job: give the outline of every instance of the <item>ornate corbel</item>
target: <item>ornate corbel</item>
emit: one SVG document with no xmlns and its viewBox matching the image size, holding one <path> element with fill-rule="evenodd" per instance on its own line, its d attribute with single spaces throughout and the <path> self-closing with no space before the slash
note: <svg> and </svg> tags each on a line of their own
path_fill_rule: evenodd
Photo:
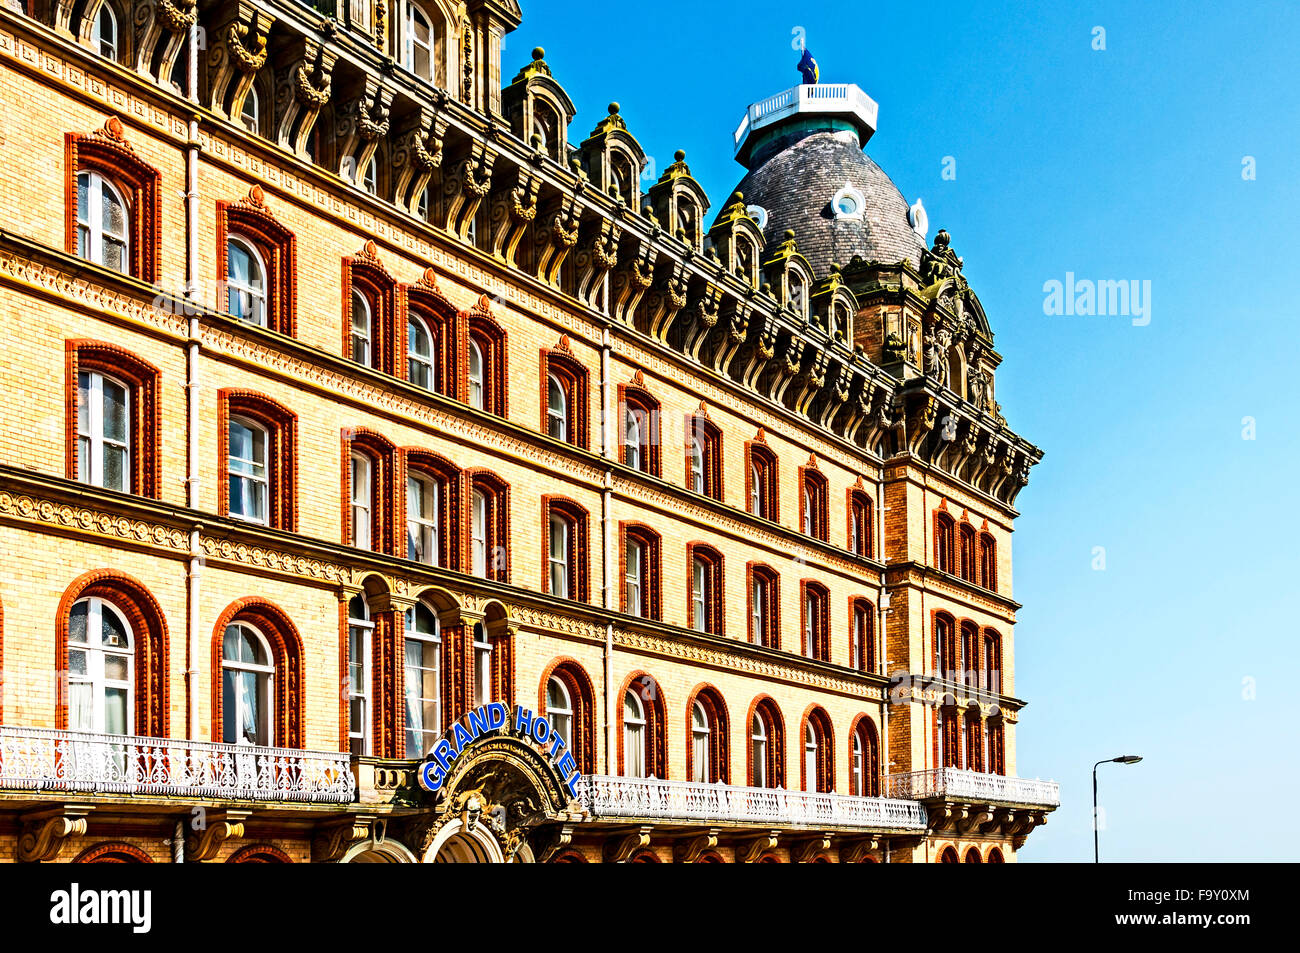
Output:
<svg viewBox="0 0 1300 953">
<path fill-rule="evenodd" d="M 470 141 L 465 151 L 452 165 L 443 181 L 442 192 L 445 210 L 443 224 L 448 231 L 462 240 L 468 240 L 469 232 L 482 201 L 490 192 L 493 168 L 498 155 L 497 151 L 479 140 L 475 139 Z"/>
<path fill-rule="evenodd" d="M 657 279 L 653 285 L 648 298 L 644 318 L 638 322 L 638 329 L 660 340 L 666 340 L 667 332 L 677 314 L 687 303 L 689 276 L 682 262 L 670 258 L 660 269 Z"/>
<path fill-rule="evenodd" d="M 759 390 L 771 399 L 779 403 L 784 403 L 784 395 L 802 368 L 805 343 L 804 338 L 792 333 L 781 334 L 776 347 L 776 353 L 774 359 L 768 362 L 765 372 L 759 380 Z"/>
<path fill-rule="evenodd" d="M 67 804 L 58 807 L 30 812 L 21 816 L 16 855 L 19 862 L 39 863 L 53 861 L 59 856 L 68 838 L 86 835 L 88 828 L 87 816 L 95 809 L 90 805 Z"/>
<path fill-rule="evenodd" d="M 291 57 L 287 65 L 276 73 L 276 142 L 301 157 L 308 158 L 307 143 L 321 111 L 331 97 L 332 70 L 337 55 L 329 48 L 305 36 L 300 36 L 293 41 L 298 47 L 298 55 Z"/>
<path fill-rule="evenodd" d="M 826 384 L 831 361 L 831 353 L 829 347 L 819 342 L 809 341 L 801 336 L 799 340 L 803 346 L 803 355 L 799 369 L 790 381 L 791 393 L 787 404 L 801 414 L 809 414 L 812 403 Z"/>
<path fill-rule="evenodd" d="M 376 76 L 365 74 L 355 95 L 339 104 L 336 109 L 335 137 L 340 176 L 359 184 L 362 174 L 374 157 L 380 141 L 389 132 L 391 103 L 394 92 Z"/>
<path fill-rule="evenodd" d="M 214 858 L 225 841 L 244 837 L 245 833 L 244 821 L 250 816 L 251 811 L 224 810 L 226 811 L 209 811 L 206 816 L 204 826 L 187 834 L 185 842 L 185 858 L 187 862 L 208 862 Z"/>
<path fill-rule="evenodd" d="M 867 837 L 848 840 L 842 840 L 839 847 L 839 859 L 841 863 L 855 864 L 860 863 L 869 855 L 879 849 L 880 845 L 878 838 Z"/>
<path fill-rule="evenodd" d="M 737 840 L 735 844 L 735 859 L 737 863 L 753 863 L 758 861 L 766 851 L 774 849 L 778 846 L 781 830 L 771 830 L 763 834 Z"/>
<path fill-rule="evenodd" d="M 814 836 L 797 839 L 791 843 L 791 862 L 796 863 L 813 863 L 817 857 L 831 849 L 833 834 L 829 831 Z"/>
<path fill-rule="evenodd" d="M 436 172 L 442 164 L 444 139 L 448 126 L 448 120 L 445 114 L 433 112 L 431 107 L 421 107 L 394 138 L 392 156 L 394 201 L 414 214 L 418 209 L 421 197 Z"/>
<path fill-rule="evenodd" d="M 701 290 L 680 314 L 676 323 L 681 335 L 678 345 L 683 352 L 692 359 L 698 361 L 704 342 L 718 324 L 723 294 L 722 287 L 707 281 Z"/>
<path fill-rule="evenodd" d="M 957 824 L 958 833 L 966 834 L 976 828 L 981 828 L 993 819 L 993 807 L 989 805 L 971 805 Z"/>
<path fill-rule="evenodd" d="M 267 59 L 267 39 L 269 31 L 276 19 L 272 13 L 246 0 L 237 0 L 225 8 L 212 32 L 214 39 L 208 54 L 209 89 L 208 104 L 213 111 L 235 121 L 241 115 L 245 98 L 255 82 L 257 72 L 263 68 Z"/>
<path fill-rule="evenodd" d="M 559 191 L 546 205 L 544 211 L 539 214 L 540 227 L 536 230 L 536 248 L 538 265 L 537 276 L 549 284 L 558 286 L 562 266 L 567 256 L 578 240 L 582 209 L 576 195 Z"/>
<path fill-rule="evenodd" d="M 696 863 L 704 851 L 716 848 L 718 841 L 719 828 L 711 828 L 704 832 L 678 839 L 673 845 L 673 857 L 675 863 Z"/>
<path fill-rule="evenodd" d="M 749 322 L 749 329 L 747 342 L 741 350 L 737 358 L 740 377 L 746 387 L 757 390 L 768 364 L 775 357 L 776 339 L 778 328 L 774 312 L 769 308 L 754 309 Z"/>
<path fill-rule="evenodd" d="M 311 858 L 313 862 L 338 862 L 355 845 L 364 841 L 385 842 L 387 835 L 387 824 L 385 820 L 363 815 L 353 815 L 318 825 L 314 830 L 311 843 Z"/>
<path fill-rule="evenodd" d="M 744 344 L 747 338 L 749 317 L 752 310 L 752 300 L 747 297 L 742 298 L 727 296 L 719 311 L 719 319 L 702 350 L 702 360 L 714 370 L 725 374 L 733 359 Z"/>
<path fill-rule="evenodd" d="M 612 836 L 604 843 L 602 852 L 605 863 L 626 863 L 636 851 L 649 846 L 650 842 L 650 834 L 653 829 L 653 825 L 642 825 L 631 831 L 624 834 Z"/>
<path fill-rule="evenodd" d="M 533 170 L 525 166 L 515 166 L 505 187 L 495 191 L 491 199 L 490 219 L 491 235 L 490 250 L 492 254 L 512 267 L 516 265 L 516 258 L 519 245 L 529 225 L 536 219 L 541 182 L 540 176 Z"/>
<path fill-rule="evenodd" d="M 649 238 L 633 235 L 627 242 L 628 246 L 619 257 L 625 263 L 615 271 L 613 283 L 613 305 L 611 312 L 616 319 L 625 324 L 634 324 L 636 311 L 643 297 L 653 283 L 657 251 Z"/>
<path fill-rule="evenodd" d="M 568 824 L 563 824 L 547 828 L 538 838 L 534 845 L 534 854 L 538 863 L 548 863 L 556 856 L 571 845 L 575 826 Z"/>
<path fill-rule="evenodd" d="M 585 238 L 580 234 L 578 250 L 575 260 L 578 279 L 577 286 L 577 297 L 593 308 L 603 287 L 605 275 L 617 265 L 620 240 L 623 229 L 615 220 L 600 216 L 587 225 Z"/>
<path fill-rule="evenodd" d="M 159 83 L 168 84 L 182 45 L 197 17 L 197 0 L 154 0 L 154 2 L 138 4 L 135 9 L 134 22 L 139 41 L 137 47 L 136 70 Z M 161 44 L 163 51 L 160 57 L 155 53 Z"/>
</svg>

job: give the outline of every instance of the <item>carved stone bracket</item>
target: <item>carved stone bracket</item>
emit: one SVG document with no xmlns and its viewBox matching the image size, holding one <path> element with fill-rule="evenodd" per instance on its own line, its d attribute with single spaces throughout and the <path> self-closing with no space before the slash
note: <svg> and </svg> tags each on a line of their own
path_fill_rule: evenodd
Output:
<svg viewBox="0 0 1300 953">
<path fill-rule="evenodd" d="M 841 863 L 860 863 L 871 853 L 879 849 L 880 843 L 877 838 L 868 837 L 848 840 L 842 840 L 839 846 L 839 858 Z"/>
<path fill-rule="evenodd" d="M 605 863 L 625 863 L 640 849 L 648 847 L 650 843 L 650 834 L 653 829 L 653 825 L 641 825 L 632 831 L 610 837 L 603 846 L 603 857 Z"/>
<path fill-rule="evenodd" d="M 832 845 L 833 836 L 832 832 L 825 832 L 814 836 L 795 839 L 791 844 L 791 860 L 795 863 L 810 863 L 815 861 L 817 857 L 830 850 Z"/>
<path fill-rule="evenodd" d="M 245 98 L 255 82 L 256 74 L 267 62 L 267 36 L 276 19 L 273 14 L 247 0 L 236 0 L 227 5 L 218 16 L 212 33 L 213 41 L 207 57 L 209 77 L 208 103 L 213 112 L 236 120 L 241 114 Z"/>
<path fill-rule="evenodd" d="M 69 837 L 86 835 L 88 827 L 87 816 L 94 810 L 93 806 L 69 804 L 55 808 L 36 811 L 23 815 L 20 819 L 21 828 L 17 845 L 17 860 L 21 862 L 47 862 L 56 860 Z"/>
<path fill-rule="evenodd" d="M 710 828 L 705 832 L 682 838 L 676 841 L 673 846 L 673 853 L 674 861 L 678 863 L 695 863 L 704 851 L 717 847 L 719 828 Z"/>
<path fill-rule="evenodd" d="M 311 845 L 312 862 L 337 862 L 357 843 L 372 840 L 380 844 L 387 838 L 387 821 L 364 815 L 352 815 L 317 826 L 313 834 Z"/>
<path fill-rule="evenodd" d="M 777 847 L 781 832 L 780 830 L 772 830 L 763 834 L 738 840 L 735 845 L 735 858 L 737 863 L 753 863 L 758 861 L 764 853 Z"/>
<path fill-rule="evenodd" d="M 225 810 L 227 811 L 208 811 L 205 826 L 197 830 L 192 830 L 187 834 L 185 842 L 185 858 L 187 862 L 209 862 L 214 858 L 225 841 L 244 837 L 245 831 L 244 821 L 251 815 L 250 811 Z"/>
</svg>

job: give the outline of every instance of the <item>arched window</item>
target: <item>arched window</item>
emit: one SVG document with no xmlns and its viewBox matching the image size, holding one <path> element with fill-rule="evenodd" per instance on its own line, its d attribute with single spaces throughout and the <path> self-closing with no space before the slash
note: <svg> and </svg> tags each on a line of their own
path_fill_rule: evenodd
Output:
<svg viewBox="0 0 1300 953">
<path fill-rule="evenodd" d="M 102 57 L 117 62 L 119 54 L 119 36 L 117 18 L 110 4 L 103 2 L 96 16 L 91 34 L 91 38 L 94 48 Z"/>
<path fill-rule="evenodd" d="M 981 674 L 980 659 L 981 642 L 978 628 L 974 623 L 965 622 L 960 625 L 959 666 L 956 676 L 958 683 L 973 689 L 979 688 Z"/>
<path fill-rule="evenodd" d="M 372 309 L 368 298 L 359 290 L 353 288 L 351 298 L 351 358 L 358 363 L 368 366 L 372 364 L 374 347 L 374 333 Z"/>
<path fill-rule="evenodd" d="M 688 779 L 695 782 L 708 783 L 725 782 L 729 775 L 728 721 L 726 707 L 720 693 L 708 686 L 700 686 L 688 704 L 688 750 Z"/>
<path fill-rule="evenodd" d="M 407 559 L 431 565 L 439 565 L 442 546 L 440 528 L 440 484 L 431 477 L 408 470 L 406 501 L 407 527 Z"/>
<path fill-rule="evenodd" d="M 756 442 L 749 442 L 747 446 L 748 461 L 747 478 L 747 492 L 749 510 L 752 514 L 775 522 L 779 520 L 777 472 L 777 459 L 769 448 Z"/>
<path fill-rule="evenodd" d="M 255 86 L 250 86 L 241 105 L 240 122 L 247 130 L 255 135 L 260 134 L 260 102 L 259 95 Z"/>
<path fill-rule="evenodd" d="M 363 453 L 353 452 L 350 456 L 350 537 L 354 546 L 364 549 L 370 549 L 373 544 L 373 521 L 374 467 L 370 458 Z"/>
<path fill-rule="evenodd" d="M 349 318 L 343 341 L 344 356 L 359 364 L 384 373 L 400 373 L 395 367 L 395 357 L 398 350 L 397 342 L 401 326 L 394 321 L 397 299 L 397 284 L 379 258 L 373 241 L 368 241 L 360 251 L 343 259 L 344 300 L 348 302 Z M 372 162 L 367 168 L 372 170 L 376 164 Z"/>
<path fill-rule="evenodd" d="M 648 734 L 644 706 L 635 691 L 627 690 L 624 697 L 624 775 L 630 777 L 645 777 L 647 760 L 646 753 Z"/>
<path fill-rule="evenodd" d="M 481 471 L 471 475 L 471 569 L 474 575 L 499 581 L 508 581 L 509 571 L 508 530 L 509 486 L 492 474 Z"/>
<path fill-rule="evenodd" d="M 228 425 L 228 467 L 227 471 L 228 493 L 228 515 L 248 522 L 267 523 L 269 512 L 268 502 L 270 482 L 269 449 L 270 441 L 267 429 L 253 420 L 231 416 Z"/>
<path fill-rule="evenodd" d="M 130 211 L 126 198 L 113 183 L 97 172 L 88 171 L 77 174 L 77 247 L 79 257 L 121 273 L 130 273 Z"/>
<path fill-rule="evenodd" d="M 77 448 L 78 480 L 83 483 L 128 493 L 131 488 L 131 395 L 129 387 L 115 378 L 93 371 L 80 371 L 77 376 L 78 383 L 77 424 L 78 443 Z"/>
<path fill-rule="evenodd" d="M 991 849 L 986 862 L 990 864 L 1001 864 L 1005 862 L 1004 857 L 1000 849 L 995 847 L 996 848 Z"/>
<path fill-rule="evenodd" d="M 692 720 L 691 735 L 693 767 L 691 781 L 704 782 L 708 780 L 711 772 L 710 753 L 710 745 L 712 730 L 708 714 L 702 703 L 697 700 L 692 707 Z"/>
<path fill-rule="evenodd" d="M 1005 725 L 1003 719 L 997 718 L 989 722 L 985 733 L 987 738 L 987 756 L 985 761 L 986 769 L 991 774 L 1006 775 L 1005 748 Z"/>
<path fill-rule="evenodd" d="M 942 511 L 935 515 L 935 567 L 944 572 L 952 573 L 955 569 L 954 550 L 954 523 L 952 517 Z"/>
<path fill-rule="evenodd" d="M 783 727 L 780 714 L 772 700 L 765 697 L 754 704 L 749 718 L 750 732 L 749 784 L 754 787 L 783 787 L 785 783 L 784 774 L 784 756 Z"/>
<path fill-rule="evenodd" d="M 982 687 L 984 691 L 995 694 L 1003 693 L 1002 676 L 1002 642 L 1000 634 L 992 629 L 985 629 L 983 636 L 983 672 Z"/>
<path fill-rule="evenodd" d="M 546 714 L 553 728 L 569 749 L 573 750 L 573 722 L 574 714 L 573 703 L 568 690 L 562 679 L 552 676 L 548 681 L 546 701 Z"/>
<path fill-rule="evenodd" d="M 488 503 L 488 496 L 485 490 L 475 488 L 472 493 L 471 500 L 471 547 L 472 551 L 471 564 L 473 574 L 485 578 L 488 573 L 489 534 Z"/>
<path fill-rule="evenodd" d="M 964 862 L 970 864 L 977 864 L 982 863 L 982 859 L 977 848 L 971 847 L 966 852 Z"/>
<path fill-rule="evenodd" d="M 854 599 L 852 606 L 852 613 L 850 637 L 850 666 L 864 672 L 875 672 L 876 668 L 875 658 L 874 611 L 870 603 L 863 599 Z"/>
<path fill-rule="evenodd" d="M 586 449 L 588 445 L 588 378 L 586 368 L 571 355 L 566 337 L 562 339 L 556 350 L 542 349 L 543 391 L 543 431 L 553 438 Z"/>
<path fill-rule="evenodd" d="M 134 634 L 123 613 L 114 605 L 98 596 L 77 600 L 69 613 L 67 642 L 68 662 L 68 728 L 72 730 L 117 735 L 134 735 L 135 639 Z"/>
<path fill-rule="evenodd" d="M 393 475 L 397 468 L 395 448 L 390 441 L 378 434 L 362 428 L 346 428 L 342 431 L 344 444 L 344 462 L 348 499 L 343 542 L 358 548 L 397 555 L 405 551 L 394 547 L 398 539 L 396 527 L 400 525 L 400 500 L 394 500 Z"/>
<path fill-rule="evenodd" d="M 622 611 L 629 615 L 651 619 L 659 619 L 661 610 L 660 589 L 660 536 L 644 524 L 620 523 L 623 544 L 622 549 L 622 575 L 624 582 Z"/>
<path fill-rule="evenodd" d="M 779 627 L 779 576 L 769 566 L 754 564 L 750 568 L 749 605 L 750 615 L 749 638 L 751 643 L 772 648 L 780 648 Z"/>
<path fill-rule="evenodd" d="M 407 345 L 408 379 L 413 385 L 434 391 L 437 378 L 434 348 L 434 339 L 425 321 L 417 315 L 408 314 L 407 323 Z"/>
<path fill-rule="evenodd" d="M 372 725 L 371 664 L 372 639 L 374 627 L 365 595 L 359 593 L 351 598 L 348 605 L 348 642 L 347 649 L 349 736 L 350 752 L 356 756 L 369 756 L 371 752 Z"/>
<path fill-rule="evenodd" d="M 935 615 L 934 632 L 934 644 L 938 677 L 951 680 L 956 680 L 959 669 L 958 649 L 955 620 L 944 612 Z"/>
<path fill-rule="evenodd" d="M 689 627 L 697 631 L 719 635 L 723 635 L 723 557 L 719 551 L 710 546 L 693 543 L 688 545 L 691 588 L 691 601 L 689 607 Z"/>
<path fill-rule="evenodd" d="M 950 847 L 945 848 L 941 855 L 940 860 L 941 863 L 951 863 L 955 864 L 960 862 L 959 856 L 954 848 Z"/>
<path fill-rule="evenodd" d="M 807 318 L 809 298 L 808 299 L 807 281 L 801 273 L 792 269 L 788 275 L 789 298 L 787 304 L 798 316 Z"/>
<path fill-rule="evenodd" d="M 588 567 L 587 512 L 574 501 L 547 496 L 542 499 L 547 516 L 547 533 L 548 537 L 546 591 L 559 598 L 588 601 Z"/>
<path fill-rule="evenodd" d="M 235 318 L 260 326 L 267 326 L 267 292 L 266 269 L 260 254 L 251 243 L 239 236 L 231 236 L 227 243 L 227 293 L 228 311 Z"/>
<path fill-rule="evenodd" d="M 500 417 L 505 417 L 507 408 L 506 394 L 508 378 L 506 360 L 506 331 L 484 311 L 475 311 L 470 315 L 469 334 L 468 399 L 470 406 Z"/>
<path fill-rule="evenodd" d="M 272 653 L 265 637 L 253 626 L 243 623 L 233 623 L 226 626 L 223 642 L 222 665 L 223 717 L 223 742 L 229 744 L 247 744 L 265 746 L 273 744 L 274 681 L 275 669 Z"/>
<path fill-rule="evenodd" d="M 962 523 L 959 528 L 959 550 L 958 575 L 963 579 L 973 582 L 977 581 L 975 530 L 968 523 Z"/>
<path fill-rule="evenodd" d="M 829 662 L 829 593 L 820 583 L 805 581 L 803 585 L 803 654 L 810 658 Z"/>
<path fill-rule="evenodd" d="M 941 762 L 943 767 L 961 767 L 961 760 L 959 727 L 957 713 L 951 708 L 943 708 L 939 715 L 939 730 L 941 750 Z"/>
<path fill-rule="evenodd" d="M 659 476 L 659 406 L 657 401 L 641 388 L 623 387 L 621 403 L 623 425 L 621 433 L 622 458 L 624 465 L 655 476 Z"/>
<path fill-rule="evenodd" d="M 722 497 L 722 439 L 721 430 L 705 417 L 696 415 L 686 417 L 686 460 L 687 486 L 693 492 L 719 501 Z"/>
<path fill-rule="evenodd" d="M 423 79 L 434 81 L 437 37 L 430 19 L 418 5 L 410 0 L 404 0 L 401 10 L 401 35 L 402 51 L 401 62 L 403 67 Z"/>
<path fill-rule="evenodd" d="M 873 556 L 873 544 L 872 507 L 869 496 L 862 490 L 854 488 L 849 491 L 849 549 L 856 555 L 869 558 Z"/>
<path fill-rule="evenodd" d="M 979 544 L 979 583 L 985 588 L 997 592 L 997 563 L 996 540 L 990 535 L 985 533 L 980 535 Z"/>
<path fill-rule="evenodd" d="M 406 611 L 404 659 L 405 667 L 405 756 L 409 759 L 424 758 L 441 732 L 442 722 L 441 689 L 441 631 L 439 615 L 422 599 Z"/>
<path fill-rule="evenodd" d="M 469 402 L 471 407 L 482 410 L 486 409 L 485 386 L 485 359 L 482 348 L 477 340 L 471 336 L 469 343 L 469 366 L 468 371 L 469 393 Z"/>
<path fill-rule="evenodd" d="M 803 735 L 803 758 L 802 769 L 803 790 L 820 793 L 830 793 L 834 786 L 834 755 L 833 732 L 829 717 L 822 708 L 813 708 L 806 714 Z"/>
<path fill-rule="evenodd" d="M 828 540 L 828 512 L 827 483 L 825 477 L 810 466 L 800 468 L 801 494 L 801 524 L 804 535 L 824 541 Z"/>
<path fill-rule="evenodd" d="M 880 780 L 879 739 L 875 725 L 866 715 L 860 717 L 851 735 L 851 795 L 877 798 L 880 794 Z"/>
<path fill-rule="evenodd" d="M 548 435 L 559 440 L 568 441 L 569 400 L 567 390 L 556 375 L 552 372 L 547 374 L 547 401 Z"/>
<path fill-rule="evenodd" d="M 474 694 L 476 706 L 486 705 L 493 700 L 494 686 L 492 659 L 494 648 L 484 623 L 478 622 L 473 625 Z"/>
</svg>

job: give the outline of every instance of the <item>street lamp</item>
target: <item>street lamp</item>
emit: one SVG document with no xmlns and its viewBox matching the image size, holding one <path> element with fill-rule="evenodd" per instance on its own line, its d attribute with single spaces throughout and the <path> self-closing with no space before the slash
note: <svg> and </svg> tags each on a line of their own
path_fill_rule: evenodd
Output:
<svg viewBox="0 0 1300 953">
<path fill-rule="evenodd" d="M 1097 768 L 1102 764 L 1107 763 L 1136 764 L 1142 760 L 1142 756 L 1126 755 L 1097 762 L 1092 769 L 1093 791 L 1093 800 L 1094 812 L 1093 816 L 1094 836 L 1094 862 L 1099 864 L 1099 835 L 1097 793 Z"/>
</svg>

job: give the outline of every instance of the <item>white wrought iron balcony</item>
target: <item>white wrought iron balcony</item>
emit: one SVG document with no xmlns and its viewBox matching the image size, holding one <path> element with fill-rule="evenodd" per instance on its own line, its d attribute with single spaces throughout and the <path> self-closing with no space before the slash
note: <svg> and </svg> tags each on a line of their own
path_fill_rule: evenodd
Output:
<svg viewBox="0 0 1300 953">
<path fill-rule="evenodd" d="M 1011 803 L 1057 808 L 1060 803 L 1058 782 L 1004 776 L 948 767 L 888 776 L 883 780 L 886 795 L 897 798 L 920 799 L 941 797 L 966 800 Z"/>
<path fill-rule="evenodd" d="M 820 827 L 925 830 L 927 814 L 917 801 L 814 793 L 693 782 L 595 775 L 582 778 L 577 791 L 581 805 L 595 818 L 662 819 L 668 821 L 721 822 Z"/>
<path fill-rule="evenodd" d="M 348 803 L 355 799 L 355 783 L 348 754 L 224 744 L 197 741 L 99 734 L 62 730 L 0 727 L 0 789 L 269 801 Z"/>
</svg>

